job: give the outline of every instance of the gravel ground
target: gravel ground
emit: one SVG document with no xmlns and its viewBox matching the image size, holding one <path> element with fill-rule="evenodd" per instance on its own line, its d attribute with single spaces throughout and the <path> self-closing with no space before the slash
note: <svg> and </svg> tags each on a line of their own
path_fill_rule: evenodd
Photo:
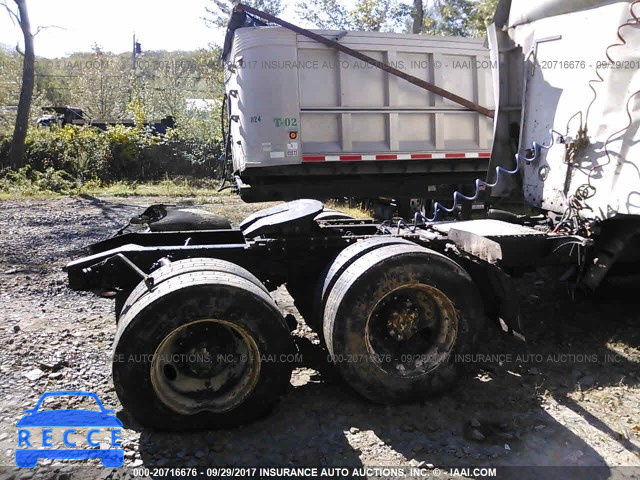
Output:
<svg viewBox="0 0 640 480">
<path fill-rule="evenodd" d="M 124 424 L 123 439 L 126 467 L 301 466 L 334 467 L 390 466 L 434 472 L 454 466 L 597 466 L 601 469 L 576 469 L 576 478 L 606 478 L 639 474 L 640 470 L 617 466 L 640 466 L 640 328 L 637 296 L 627 293 L 609 301 L 593 298 L 571 300 L 562 284 L 549 271 L 517 279 L 528 342 L 524 344 L 496 333 L 481 355 L 471 359 L 477 364 L 477 376 L 461 381 L 449 394 L 422 404 L 393 407 L 375 405 L 361 399 L 329 371 L 322 374 L 304 364 L 293 372 L 290 391 L 266 419 L 234 430 L 178 434 L 141 429 L 121 409 L 111 381 L 109 357 L 115 327 L 112 302 L 91 294 L 68 291 L 62 266 L 81 255 L 83 246 L 109 236 L 142 206 L 169 200 L 146 198 L 66 198 L 54 200 L 7 201 L 0 203 L 0 308 L 1 315 L 0 346 L 0 478 L 129 478 L 134 474 L 132 468 L 115 471 L 102 468 L 97 460 L 85 461 L 83 469 L 64 461 L 44 460 L 36 470 L 15 469 L 16 421 L 44 392 L 58 390 L 84 390 L 96 392 L 107 408 L 114 408 Z M 230 196 L 205 208 L 225 215 L 235 222 L 264 205 L 247 205 Z M 285 290 L 280 289 L 273 294 L 283 310 L 300 318 Z M 314 341 L 315 335 L 300 321 L 296 335 Z M 371 477 L 380 472 L 359 470 Z M 527 477 L 524 467 L 516 476 Z"/>
</svg>

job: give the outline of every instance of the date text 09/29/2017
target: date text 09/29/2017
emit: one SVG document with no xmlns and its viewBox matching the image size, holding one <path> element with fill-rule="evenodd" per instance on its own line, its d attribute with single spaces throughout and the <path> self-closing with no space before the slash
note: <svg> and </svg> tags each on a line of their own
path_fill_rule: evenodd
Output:
<svg viewBox="0 0 640 480">
<path fill-rule="evenodd" d="M 484 467 L 480 468 L 461 468 L 441 469 L 433 466 L 425 467 L 363 467 L 212 467 L 202 468 L 188 467 L 182 468 L 178 467 L 136 468 L 132 472 L 135 477 L 171 478 L 177 475 L 184 478 L 202 476 L 206 476 L 218 478 L 279 478 L 283 477 L 294 478 L 324 478 L 367 477 L 406 478 L 428 478 L 473 476 L 475 478 L 489 477 L 497 477 L 497 469 Z"/>
</svg>

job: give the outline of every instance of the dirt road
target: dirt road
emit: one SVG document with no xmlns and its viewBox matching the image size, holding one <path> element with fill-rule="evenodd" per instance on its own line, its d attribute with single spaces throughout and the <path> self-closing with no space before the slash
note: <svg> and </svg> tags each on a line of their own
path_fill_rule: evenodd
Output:
<svg viewBox="0 0 640 480">
<path fill-rule="evenodd" d="M 63 265 L 82 254 L 81 247 L 110 235 L 143 205 L 168 199 L 125 199 L 66 198 L 54 200 L 7 201 L 0 203 L 0 357 L 0 478 L 59 478 L 132 478 L 133 470 L 112 471 L 101 468 L 98 460 L 85 461 L 85 468 L 71 467 L 69 462 L 44 460 L 35 471 L 15 468 L 16 423 L 25 408 L 32 408 L 42 393 L 57 390 L 83 390 L 96 392 L 108 408 L 115 408 L 124 424 L 125 465 L 129 467 L 298 466 L 335 467 L 373 467 L 420 468 L 445 475 L 450 467 L 589 466 L 601 468 L 563 471 L 578 478 L 607 478 L 640 473 L 640 469 L 620 468 L 640 465 L 640 309 L 637 295 L 619 293 L 617 300 L 607 302 L 594 297 L 572 301 L 550 271 L 517 279 L 528 343 L 524 344 L 496 333 L 482 351 L 482 355 L 468 358 L 476 367 L 477 375 L 458 384 L 448 395 L 417 405 L 386 407 L 365 402 L 334 377 L 303 366 L 293 372 L 290 391 L 267 418 L 236 430 L 178 434 L 143 430 L 122 411 L 111 382 L 109 355 L 115 328 L 111 301 L 67 290 Z M 259 207 L 227 197 L 205 208 L 228 216 L 235 223 Z M 316 336 L 303 324 L 283 288 L 274 293 L 279 306 L 300 319 L 296 335 L 313 340 Z M 509 470 L 524 479 L 527 468 Z M 359 470 L 370 476 L 386 472 Z"/>
</svg>

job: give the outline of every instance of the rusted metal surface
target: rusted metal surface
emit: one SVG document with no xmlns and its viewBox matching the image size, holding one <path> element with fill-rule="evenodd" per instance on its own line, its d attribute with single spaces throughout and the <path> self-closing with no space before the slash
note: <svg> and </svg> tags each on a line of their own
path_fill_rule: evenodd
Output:
<svg viewBox="0 0 640 480">
<path fill-rule="evenodd" d="M 421 375 L 428 372 L 442 362 L 455 343 L 458 329 L 456 309 L 450 300 L 438 289 L 429 285 L 418 283 L 411 283 L 395 289 L 380 299 L 369 315 L 367 325 L 368 337 L 366 341 L 368 351 L 372 355 L 384 355 L 395 360 L 380 367 L 402 376 L 412 376 Z M 430 352 L 433 342 L 440 342 L 440 352 Z M 405 355 L 409 352 L 421 352 L 416 356 Z"/>
</svg>

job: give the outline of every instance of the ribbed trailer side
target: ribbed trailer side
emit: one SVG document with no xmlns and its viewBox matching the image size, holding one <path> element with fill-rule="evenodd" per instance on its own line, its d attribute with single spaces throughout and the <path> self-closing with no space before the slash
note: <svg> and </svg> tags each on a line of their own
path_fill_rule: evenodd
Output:
<svg viewBox="0 0 640 480">
<path fill-rule="evenodd" d="M 236 29 L 231 51 L 227 57 L 226 88 L 229 100 L 234 170 L 238 178 L 243 196 L 250 201 L 305 196 L 327 197 L 341 195 L 429 197 L 434 195 L 443 186 L 471 183 L 478 176 L 484 177 L 490 155 L 492 139 L 492 119 L 428 91 L 356 58 L 284 28 L 276 27 L 253 27 Z M 314 31 L 323 36 L 415 77 L 437 85 L 487 108 L 494 108 L 489 54 L 481 40 L 370 32 Z"/>
</svg>

